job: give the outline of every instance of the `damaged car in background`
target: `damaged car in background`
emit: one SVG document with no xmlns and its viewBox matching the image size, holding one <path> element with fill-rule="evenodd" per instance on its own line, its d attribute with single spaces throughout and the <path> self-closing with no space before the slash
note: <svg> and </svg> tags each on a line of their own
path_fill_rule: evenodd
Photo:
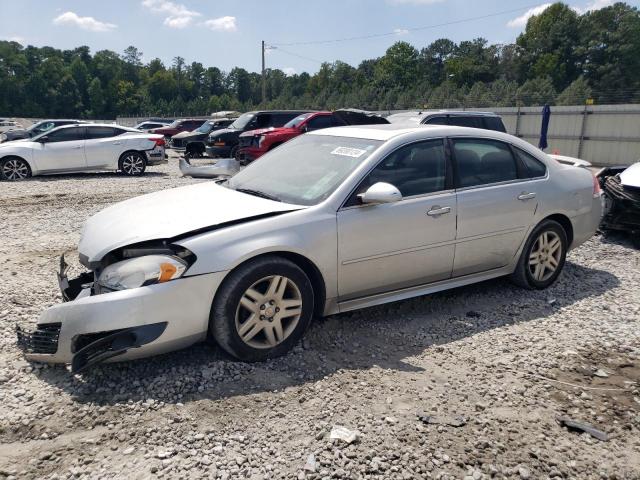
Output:
<svg viewBox="0 0 640 480">
<path fill-rule="evenodd" d="M 605 210 L 601 226 L 603 230 L 621 231 L 629 233 L 635 246 L 640 249 L 640 161 L 628 167 L 606 167 L 600 170 L 596 175 L 599 181 L 605 197 Z"/>
<path fill-rule="evenodd" d="M 185 157 L 191 158 L 195 158 L 204 156 L 206 148 L 206 142 L 208 137 L 211 132 L 225 128 L 235 121 L 235 118 L 218 118 L 207 121 L 195 130 L 182 132 L 172 136 L 169 144 L 170 148 L 180 152 L 184 152 Z"/>
<path fill-rule="evenodd" d="M 299 341 L 314 316 L 324 316 L 423 295 L 503 276 L 526 289 L 543 289 L 553 284 L 561 273 L 567 252 L 589 239 L 596 231 L 602 211 L 599 184 L 587 169 L 559 164 L 526 142 L 506 134 L 484 130 L 446 126 L 403 128 L 392 124 L 323 129 L 300 136 L 275 149 L 228 180 L 203 183 L 152 193 L 115 204 L 89 218 L 82 231 L 77 252 L 86 272 L 68 279 L 66 261 L 62 257 L 58 279 L 65 302 L 43 311 L 34 329 L 18 326 L 18 342 L 29 360 L 71 364 L 73 373 L 104 361 L 128 360 L 178 349 L 208 339 L 241 361 L 259 361 L 285 354 Z"/>
</svg>

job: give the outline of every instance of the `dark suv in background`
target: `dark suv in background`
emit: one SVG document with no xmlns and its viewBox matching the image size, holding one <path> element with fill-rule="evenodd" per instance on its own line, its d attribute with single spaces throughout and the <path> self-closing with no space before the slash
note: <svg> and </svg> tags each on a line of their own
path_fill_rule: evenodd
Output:
<svg viewBox="0 0 640 480">
<path fill-rule="evenodd" d="M 391 123 L 399 123 L 433 125 L 446 125 L 467 127 L 484 129 L 502 132 L 506 133 L 506 129 L 500 116 L 492 112 L 464 111 L 452 111 L 441 110 L 437 111 L 420 111 L 404 112 L 391 115 L 386 118 Z"/>
<path fill-rule="evenodd" d="M 20 139 L 31 138 L 57 127 L 65 125 L 87 123 L 79 120 L 65 119 L 48 119 L 46 120 L 42 120 L 32 125 L 26 129 L 19 129 L 7 131 L 0 136 L 0 143 L 7 141 L 11 141 Z"/>
<path fill-rule="evenodd" d="M 150 130 L 149 133 L 156 134 L 160 134 L 165 136 L 165 139 L 169 140 L 172 136 L 182 132 L 188 131 L 192 131 L 198 128 L 208 120 L 205 119 L 179 119 L 168 125 Z"/>
<path fill-rule="evenodd" d="M 261 129 L 272 127 L 281 127 L 294 118 L 302 114 L 311 112 L 308 110 L 286 110 L 284 111 L 258 111 L 248 112 L 240 116 L 228 127 L 224 129 L 214 131 L 209 135 L 206 148 L 207 155 L 213 157 L 235 157 L 239 147 L 239 140 L 240 134 L 246 131 Z"/>
</svg>

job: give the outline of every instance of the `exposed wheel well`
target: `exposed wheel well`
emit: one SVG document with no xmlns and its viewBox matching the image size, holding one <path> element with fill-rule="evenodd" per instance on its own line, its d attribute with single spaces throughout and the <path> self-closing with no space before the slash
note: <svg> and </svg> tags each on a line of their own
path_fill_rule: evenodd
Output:
<svg viewBox="0 0 640 480">
<path fill-rule="evenodd" d="M 203 142 L 197 141 L 194 141 L 187 143 L 185 147 L 185 151 L 200 153 L 204 153 L 205 151 L 205 143 Z"/>
<path fill-rule="evenodd" d="M 285 142 L 277 142 L 273 144 L 272 144 L 269 149 L 270 150 L 272 150 L 279 146 L 283 144 Z"/>
<path fill-rule="evenodd" d="M 553 220 L 559 223 L 564 229 L 567 236 L 568 245 L 570 246 L 573 242 L 574 235 L 573 228 L 571 221 L 568 217 L 562 214 L 555 214 L 545 218 L 545 220 Z"/>
<path fill-rule="evenodd" d="M 265 256 L 276 256 L 287 259 L 295 264 L 302 269 L 311 281 L 315 299 L 314 312 L 315 316 L 322 316 L 324 310 L 324 306 L 326 298 L 326 291 L 325 282 L 320 271 L 316 265 L 306 257 L 296 253 L 284 251 L 275 251 L 262 254 L 246 260 L 234 268 L 233 271 L 249 262 Z"/>
</svg>

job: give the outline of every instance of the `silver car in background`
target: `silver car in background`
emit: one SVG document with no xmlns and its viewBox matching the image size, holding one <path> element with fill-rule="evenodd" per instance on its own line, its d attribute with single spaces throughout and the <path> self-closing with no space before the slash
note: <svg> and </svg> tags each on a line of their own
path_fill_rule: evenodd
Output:
<svg viewBox="0 0 640 480">
<path fill-rule="evenodd" d="M 587 169 L 559 164 L 521 139 L 488 130 L 443 126 L 406 128 L 379 126 L 330 128 L 301 136 L 270 152 L 228 180 L 199 184 L 145 195 L 109 207 L 86 221 L 79 246 L 80 261 L 88 270 L 79 278 L 67 279 L 64 259 L 58 276 L 66 302 L 43 312 L 34 331 L 18 330 L 18 340 L 30 359 L 70 364 L 75 372 L 102 361 L 131 359 L 177 349 L 208 338 L 242 361 L 258 361 L 286 353 L 296 344 L 313 318 L 390 302 L 504 276 L 525 288 L 540 289 L 550 286 L 560 275 L 567 251 L 585 242 L 595 233 L 602 211 L 599 185 Z"/>
</svg>

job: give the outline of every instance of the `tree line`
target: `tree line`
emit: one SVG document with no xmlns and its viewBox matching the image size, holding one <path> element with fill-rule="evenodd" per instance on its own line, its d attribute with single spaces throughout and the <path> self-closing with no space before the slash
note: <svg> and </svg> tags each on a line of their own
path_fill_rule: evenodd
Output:
<svg viewBox="0 0 640 480">
<path fill-rule="evenodd" d="M 266 102 L 262 101 L 261 75 L 236 67 L 227 73 L 214 66 L 206 67 L 200 62 L 186 63 L 183 57 L 176 57 L 169 67 L 157 58 L 143 65 L 141 51 L 132 45 L 121 54 L 106 49 L 92 54 L 86 45 L 67 51 L 49 47 L 23 46 L 16 42 L 0 41 L 0 116 L 114 118 L 118 115 L 202 115 L 221 110 L 245 111 L 255 108 L 294 108 L 329 109 L 352 107 L 376 110 L 540 105 L 544 104 L 579 105 L 590 99 L 599 104 L 640 102 L 640 14 L 637 8 L 621 2 L 605 8 L 580 14 L 564 3 L 555 3 L 540 14 L 529 19 L 525 30 L 513 44 L 490 44 L 482 38 L 456 43 L 444 37 L 419 50 L 404 41 L 395 42 L 381 58 L 364 60 L 356 68 L 342 61 L 322 64 L 317 73 L 287 75 L 279 69 L 268 69 L 266 76 Z"/>
</svg>

